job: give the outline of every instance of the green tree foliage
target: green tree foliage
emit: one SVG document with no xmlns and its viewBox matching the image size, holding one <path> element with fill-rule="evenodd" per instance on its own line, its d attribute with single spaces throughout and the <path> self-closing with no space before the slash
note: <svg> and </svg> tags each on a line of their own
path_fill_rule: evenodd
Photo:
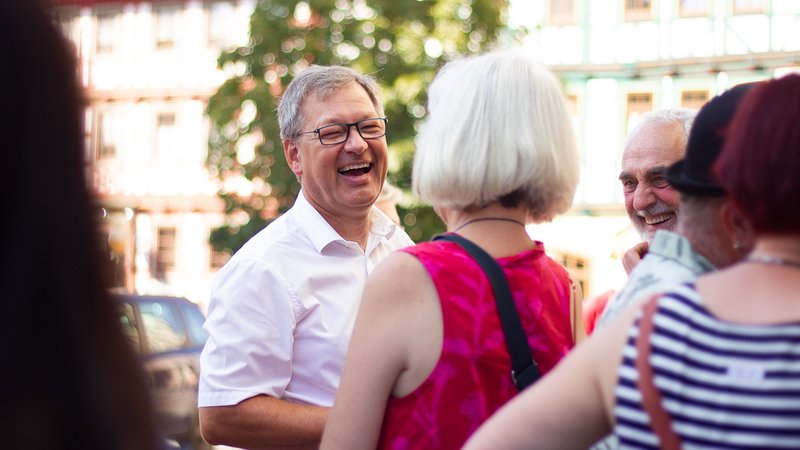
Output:
<svg viewBox="0 0 800 450">
<path fill-rule="evenodd" d="M 260 0 L 251 19 L 249 45 L 221 54 L 218 64 L 230 77 L 209 100 L 207 111 L 212 123 L 208 167 L 219 178 L 229 224 L 212 233 L 211 240 L 214 248 L 234 251 L 278 214 L 290 207 L 299 189 L 299 184 L 285 162 L 276 115 L 277 106 L 281 93 L 295 75 L 311 64 L 341 64 L 374 75 L 382 86 L 389 129 L 387 136 L 390 148 L 389 181 L 409 192 L 415 133 L 425 113 L 426 98 L 425 90 L 443 63 L 457 56 L 483 51 L 503 40 L 515 41 L 519 38 L 504 28 L 507 1 L 499 0 Z M 400 216 L 411 237 L 419 242 L 445 229 L 430 207 L 409 201 L 400 204 Z"/>
</svg>

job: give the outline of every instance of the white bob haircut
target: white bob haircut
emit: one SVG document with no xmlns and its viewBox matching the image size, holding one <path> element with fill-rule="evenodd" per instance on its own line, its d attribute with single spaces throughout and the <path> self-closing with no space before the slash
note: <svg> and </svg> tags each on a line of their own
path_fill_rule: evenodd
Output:
<svg viewBox="0 0 800 450">
<path fill-rule="evenodd" d="M 527 206 L 530 218 L 537 222 L 547 221 L 570 209 L 579 177 L 579 157 L 564 95 L 556 78 L 545 66 L 519 50 L 504 50 L 450 62 L 443 67 L 429 88 L 428 116 L 417 139 L 412 186 L 414 193 L 432 206 L 460 210 L 475 210 L 497 201 L 505 206 Z M 512 198 L 510 205 L 505 200 Z"/>
</svg>

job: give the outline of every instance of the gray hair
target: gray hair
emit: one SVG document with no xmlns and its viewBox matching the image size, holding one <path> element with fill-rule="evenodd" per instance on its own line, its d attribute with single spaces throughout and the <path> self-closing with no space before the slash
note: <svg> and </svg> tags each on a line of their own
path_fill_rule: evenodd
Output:
<svg viewBox="0 0 800 450">
<path fill-rule="evenodd" d="M 579 175 L 579 157 L 564 95 L 557 79 L 546 67 L 521 50 L 504 50 L 451 62 L 440 71 L 429 89 L 429 114 L 417 140 L 412 179 L 414 192 L 423 200 L 436 206 L 464 210 L 483 207 L 513 194 L 535 221 L 550 220 L 554 215 L 565 212 L 571 206 Z"/>
<path fill-rule="evenodd" d="M 665 125 L 675 123 L 681 125 L 685 133 L 684 141 L 688 141 L 688 137 L 696 115 L 697 111 L 691 109 L 680 107 L 672 108 L 649 112 L 642 116 L 641 120 L 629 134 L 626 140 L 624 148 L 628 146 L 630 139 L 637 134 L 644 128 L 651 125 L 660 124 Z"/>
<path fill-rule="evenodd" d="M 348 67 L 311 65 L 292 80 L 283 95 L 278 107 L 278 117 L 281 139 L 296 139 L 302 131 L 305 119 L 302 112 L 302 107 L 306 98 L 313 94 L 319 95 L 323 99 L 340 89 L 354 82 L 363 87 L 370 98 L 378 114 L 383 118 L 384 112 L 380 98 L 380 88 L 373 76 L 363 75 Z"/>
</svg>

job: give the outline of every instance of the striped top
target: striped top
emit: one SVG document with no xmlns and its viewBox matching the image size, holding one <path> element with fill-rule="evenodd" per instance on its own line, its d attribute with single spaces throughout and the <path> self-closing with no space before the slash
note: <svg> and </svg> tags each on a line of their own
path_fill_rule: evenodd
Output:
<svg viewBox="0 0 800 450">
<path fill-rule="evenodd" d="M 800 448 L 800 323 L 788 323 L 765 326 L 732 323 L 718 320 L 706 309 L 693 284 L 687 284 L 663 295 L 653 316 L 654 328 L 650 338 L 651 350 L 650 363 L 654 371 L 655 385 L 662 397 L 662 406 L 670 418 L 673 429 L 681 439 L 684 449 L 699 449 L 722 448 L 733 449 Z M 631 328 L 618 373 L 619 378 L 615 393 L 616 400 L 615 415 L 617 423 L 615 430 L 621 448 L 659 448 L 658 438 L 651 430 L 649 418 L 643 410 L 635 366 L 636 342 L 641 314 Z"/>
</svg>

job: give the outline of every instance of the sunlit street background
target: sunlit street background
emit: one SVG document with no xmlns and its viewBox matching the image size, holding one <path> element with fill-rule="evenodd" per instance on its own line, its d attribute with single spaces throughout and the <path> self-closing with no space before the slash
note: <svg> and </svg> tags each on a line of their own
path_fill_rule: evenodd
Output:
<svg viewBox="0 0 800 450">
<path fill-rule="evenodd" d="M 581 182 L 571 212 L 549 224 L 529 226 L 530 233 L 580 279 L 589 297 L 620 286 L 624 276 L 618 256 L 637 239 L 624 214 L 618 182 L 619 159 L 627 131 L 648 111 L 677 106 L 698 108 L 712 96 L 737 83 L 772 77 L 800 67 L 800 2 L 792 0 L 519 0 L 511 3 L 483 0 L 338 0 L 318 11 L 303 1 L 208 0 L 168 1 L 56 0 L 56 18 L 74 46 L 87 99 L 85 116 L 86 168 L 97 196 L 117 290 L 183 296 L 205 308 L 212 277 L 238 245 L 288 206 L 298 187 L 285 169 L 274 116 L 275 100 L 293 75 L 311 63 L 349 64 L 374 74 L 384 86 L 390 129 L 388 138 L 393 155 L 389 179 L 407 191 L 399 206 L 404 226 L 417 241 L 443 229 L 430 210 L 408 195 L 414 132 L 425 115 L 424 91 L 438 67 L 450 58 L 499 46 L 521 45 L 547 63 L 563 82 L 582 156 Z"/>
</svg>

